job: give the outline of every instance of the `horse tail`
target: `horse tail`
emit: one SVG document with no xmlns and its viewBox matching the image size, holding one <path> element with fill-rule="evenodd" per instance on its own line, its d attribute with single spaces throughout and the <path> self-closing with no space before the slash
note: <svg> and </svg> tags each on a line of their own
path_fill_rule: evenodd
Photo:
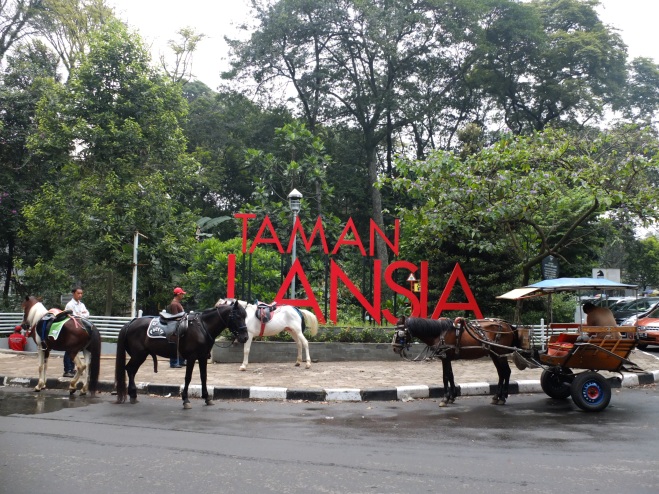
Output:
<svg viewBox="0 0 659 494">
<path fill-rule="evenodd" d="M 307 310 L 299 309 L 304 318 L 305 324 L 309 331 L 312 336 L 316 336 L 318 331 L 318 320 L 316 316 L 311 312 Z"/>
<path fill-rule="evenodd" d="M 124 403 L 127 395 L 126 382 L 126 372 L 125 368 L 126 364 L 126 357 L 125 342 L 130 322 L 122 327 L 118 335 L 117 344 L 115 374 L 115 381 L 117 396 L 116 403 Z"/>
<path fill-rule="evenodd" d="M 96 326 L 92 326 L 90 334 L 90 342 L 88 346 L 88 350 L 91 354 L 91 358 L 89 370 L 89 390 L 93 397 L 98 388 L 100 369 L 101 345 L 101 336 L 100 332 Z"/>
</svg>

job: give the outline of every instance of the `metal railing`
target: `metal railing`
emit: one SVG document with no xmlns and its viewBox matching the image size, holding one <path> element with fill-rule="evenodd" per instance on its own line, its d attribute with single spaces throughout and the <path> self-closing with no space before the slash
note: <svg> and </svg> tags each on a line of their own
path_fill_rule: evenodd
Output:
<svg viewBox="0 0 659 494">
<path fill-rule="evenodd" d="M 90 316 L 89 319 L 99 330 L 103 340 L 107 340 L 116 339 L 121 327 L 131 320 L 131 317 L 105 316 Z M 14 332 L 15 326 L 22 323 L 23 317 L 23 313 L 0 313 L 0 337 L 5 337 Z"/>
<path fill-rule="evenodd" d="M 121 328 L 133 318 L 129 317 L 106 316 L 90 316 L 89 320 L 100 330 L 103 341 L 115 340 Z M 526 326 L 522 326 L 531 329 L 529 336 L 532 340 L 535 346 L 544 346 L 552 334 L 558 334 L 562 332 L 576 332 L 576 328 L 566 329 L 551 329 L 542 321 L 540 325 Z M 6 337 L 13 332 L 15 326 L 21 323 L 23 318 L 23 313 L 0 313 L 0 338 Z"/>
</svg>

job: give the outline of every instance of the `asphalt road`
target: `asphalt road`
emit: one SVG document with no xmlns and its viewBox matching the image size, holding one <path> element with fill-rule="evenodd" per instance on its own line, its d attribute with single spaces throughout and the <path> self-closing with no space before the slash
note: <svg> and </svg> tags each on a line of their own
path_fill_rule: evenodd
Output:
<svg viewBox="0 0 659 494">
<path fill-rule="evenodd" d="M 582 413 L 570 400 L 556 401 L 539 394 L 513 396 L 505 406 L 491 406 L 486 396 L 462 397 L 451 407 L 440 409 L 434 399 L 388 402 L 296 402 L 222 401 L 211 407 L 199 406 L 183 411 L 178 398 L 141 397 L 140 404 L 115 405 L 108 396 L 69 398 L 56 390 L 37 394 L 25 388 L 0 388 L 0 493 L 108 493 L 217 492 L 242 494 L 275 492 L 364 493 L 450 492 L 489 493 L 655 493 L 659 491 L 659 428 L 659 391 L 653 386 L 616 390 L 613 402 L 603 413 Z"/>
</svg>

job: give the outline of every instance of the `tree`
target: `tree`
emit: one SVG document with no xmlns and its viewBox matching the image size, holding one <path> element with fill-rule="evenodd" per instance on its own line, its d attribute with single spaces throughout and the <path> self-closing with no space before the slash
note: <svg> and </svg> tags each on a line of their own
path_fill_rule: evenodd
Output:
<svg viewBox="0 0 659 494">
<path fill-rule="evenodd" d="M 161 66 L 167 75 L 174 83 L 187 82 L 192 78 L 192 58 L 198 44 L 206 36 L 203 34 L 197 34 L 193 28 L 189 27 L 181 28 L 177 33 L 181 38 L 178 43 L 172 39 L 167 42 L 174 55 L 174 64 L 170 67 L 163 54 L 160 58 L 160 62 Z"/>
<path fill-rule="evenodd" d="M 626 81 L 626 48 L 619 35 L 603 24 L 598 17 L 595 8 L 597 0 L 535 0 L 528 2 L 503 2 L 492 11 L 485 28 L 487 43 L 480 47 L 482 55 L 471 77 L 472 83 L 484 89 L 486 93 L 496 101 L 508 128 L 516 134 L 542 130 L 551 122 L 580 125 L 602 116 L 606 105 L 610 107 L 618 102 Z"/>
<path fill-rule="evenodd" d="M 105 0 L 43 0 L 43 7 L 35 18 L 34 25 L 39 35 L 48 41 L 59 56 L 62 63 L 69 74 L 79 63 L 89 47 L 90 34 L 114 18 L 113 10 L 107 5 Z"/>
<path fill-rule="evenodd" d="M 649 222 L 659 218 L 659 199 L 654 191 L 654 174 L 659 158 L 659 144 L 651 132 L 634 127 L 626 127 L 607 132 L 577 136 L 550 130 L 527 137 L 509 137 L 462 160 L 450 152 L 436 152 L 423 161 L 400 161 L 397 167 L 402 176 L 391 181 L 397 192 L 411 196 L 416 202 L 412 207 L 400 209 L 408 228 L 416 231 L 418 242 L 449 239 L 466 253 L 493 253 L 508 252 L 516 261 L 521 287 L 529 284 L 533 269 L 538 267 L 546 256 L 554 255 L 568 265 L 574 258 L 571 249 L 597 240 L 592 234 L 600 214 L 613 214 Z"/>
<path fill-rule="evenodd" d="M 14 257 L 21 255 L 21 247 L 18 235 L 23 223 L 20 213 L 24 205 L 30 201 L 32 196 L 49 177 L 49 168 L 47 163 L 40 164 L 33 161 L 27 147 L 28 136 L 36 129 L 35 113 L 39 99 L 58 81 L 56 55 L 49 51 L 43 43 L 36 41 L 28 44 L 19 44 L 7 58 L 7 66 L 0 79 L 0 263 L 2 270 L 0 277 L 4 281 L 2 289 L 4 299 L 7 304 L 14 268 Z"/>
<path fill-rule="evenodd" d="M 624 117 L 628 118 L 633 122 L 652 124 L 656 113 L 659 108 L 659 65 L 651 59 L 638 57 L 632 61 L 629 69 L 630 73 L 629 82 L 626 86 L 624 102 L 621 109 Z"/>
<path fill-rule="evenodd" d="M 654 288 L 659 287 L 659 239 L 655 236 L 650 236 L 639 240 L 633 244 L 627 253 L 627 271 L 626 275 L 628 282 L 636 284 L 643 290 L 651 287 Z"/>
<path fill-rule="evenodd" d="M 43 7 L 43 0 L 0 0 L 0 62 L 5 56 L 12 46 L 20 41 L 26 36 L 32 32 L 31 21 Z"/>
<path fill-rule="evenodd" d="M 213 217 L 231 215 L 249 201 L 256 185 L 253 170 L 246 165 L 247 149 L 256 149 L 266 153 L 274 151 L 275 130 L 292 120 L 289 112 L 280 108 L 264 110 L 241 94 L 234 92 L 217 93 L 196 81 L 183 85 L 183 92 L 189 102 L 190 110 L 184 129 L 188 140 L 188 152 L 201 164 L 198 173 L 190 179 L 194 180 L 193 191 L 184 199 L 190 207 L 200 211 L 203 216 Z M 236 234 L 235 223 L 222 223 L 221 238 L 230 238 Z"/>
<path fill-rule="evenodd" d="M 473 61 L 470 56 L 475 43 L 472 38 L 479 30 L 477 20 L 482 9 L 472 2 L 411 2 L 400 0 L 379 0 L 372 2 L 349 0 L 316 1 L 298 0 L 281 0 L 271 5 L 267 2 L 254 4 L 259 26 L 247 42 L 229 41 L 233 52 L 232 70 L 226 77 L 251 77 L 260 89 L 289 83 L 295 92 L 301 113 L 310 131 L 315 133 L 321 120 L 338 124 L 346 121 L 360 130 L 364 152 L 364 168 L 368 177 L 371 216 L 384 232 L 383 202 L 380 190 L 374 186 L 381 172 L 381 163 L 378 157 L 378 147 L 391 142 L 396 132 L 419 116 L 409 112 L 418 108 L 418 95 L 427 89 L 418 81 L 433 82 L 433 103 L 454 90 L 460 83 L 465 70 Z M 383 267 L 388 264 L 388 254 L 385 243 L 378 236 L 376 250 Z"/>
<path fill-rule="evenodd" d="M 140 299 L 154 304 L 187 260 L 187 253 L 194 242 L 195 224 L 193 215 L 180 201 L 188 192 L 186 177 L 195 173 L 198 165 L 185 154 L 185 142 L 180 125 L 186 114 L 186 106 L 178 86 L 169 82 L 151 68 L 148 54 L 137 36 L 129 34 L 125 26 L 113 20 L 92 35 L 89 52 L 73 71 L 66 86 L 55 88 L 42 99 L 39 109 L 39 129 L 30 141 L 34 158 L 55 164 L 59 169 L 58 183 L 45 185 L 33 203 L 24 210 L 27 221 L 26 236 L 31 244 L 41 246 L 38 257 L 27 260 L 26 277 L 31 276 L 31 266 L 65 267 L 72 280 L 91 285 L 86 288 L 91 308 L 107 314 L 126 311 L 129 303 L 133 235 L 137 230 L 148 238 L 140 243 Z"/>
</svg>

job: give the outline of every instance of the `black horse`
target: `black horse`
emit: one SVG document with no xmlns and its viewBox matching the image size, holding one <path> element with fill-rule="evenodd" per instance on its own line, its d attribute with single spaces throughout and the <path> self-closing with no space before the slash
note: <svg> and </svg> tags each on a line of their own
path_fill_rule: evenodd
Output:
<svg viewBox="0 0 659 494">
<path fill-rule="evenodd" d="M 519 338 L 517 329 L 505 321 L 497 319 L 467 320 L 463 318 L 450 319 L 442 318 L 436 320 L 412 317 L 401 317 L 398 321 L 392 345 L 395 352 L 403 355 L 415 337 L 432 349 L 432 355 L 442 360 L 443 372 L 444 395 L 440 403 L 442 407 L 454 402 L 457 394 L 452 365 L 452 360 L 467 359 L 475 359 L 490 356 L 497 370 L 499 379 L 497 391 L 492 399 L 492 404 L 505 404 L 508 394 L 511 371 L 506 354 L 514 353 L 514 347 L 519 346 Z"/>
<path fill-rule="evenodd" d="M 198 360 L 202 387 L 202 396 L 208 406 L 214 404 L 207 391 L 207 360 L 216 338 L 227 327 L 238 342 L 244 343 L 248 337 L 245 320 L 247 316 L 245 309 L 237 302 L 232 305 L 220 306 L 187 316 L 187 328 L 180 330 L 178 344 L 172 344 L 165 338 L 151 338 L 146 334 L 153 317 L 144 317 L 134 319 L 122 327 L 118 336 L 115 374 L 117 397 L 117 403 L 124 403 L 128 393 L 131 403 L 137 403 L 137 389 L 135 383 L 135 376 L 139 368 L 150 354 L 153 358 L 156 373 L 157 371 L 156 356 L 173 357 L 178 353 L 187 360 L 185 380 L 185 384 L 182 394 L 184 408 L 191 408 L 188 396 L 188 390 L 195 364 Z M 132 357 L 126 365 L 126 352 Z M 126 387 L 126 372 L 129 378 L 128 389 Z"/>
</svg>

